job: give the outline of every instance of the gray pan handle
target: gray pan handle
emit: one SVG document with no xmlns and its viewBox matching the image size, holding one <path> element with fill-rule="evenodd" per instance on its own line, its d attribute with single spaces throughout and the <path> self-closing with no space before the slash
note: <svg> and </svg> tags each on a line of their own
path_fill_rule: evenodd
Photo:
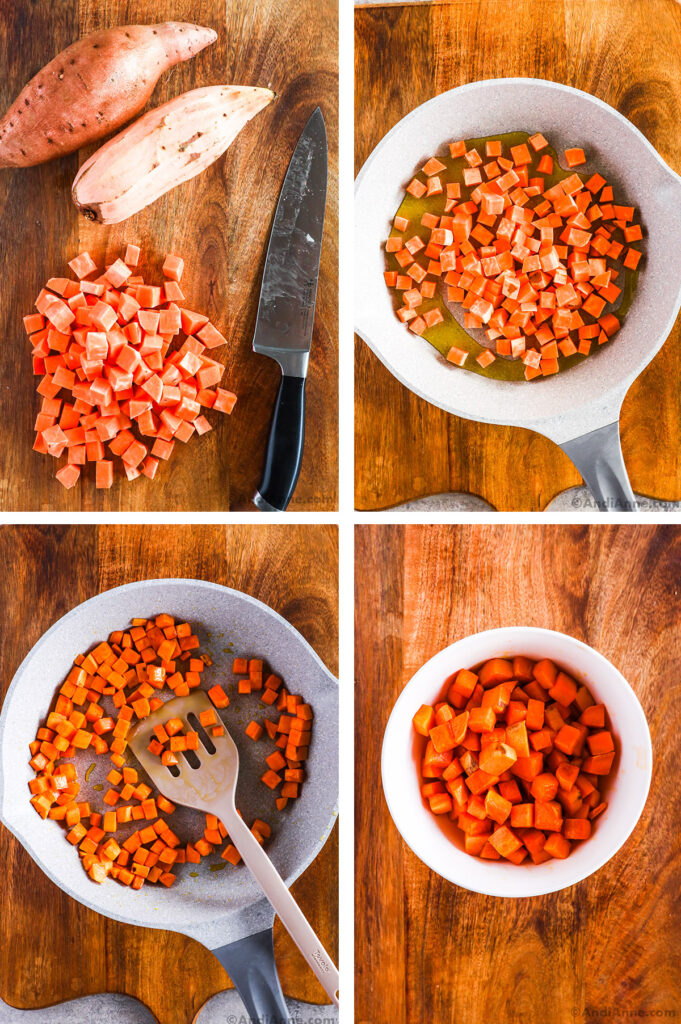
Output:
<svg viewBox="0 0 681 1024">
<path fill-rule="evenodd" d="M 272 927 L 211 951 L 226 970 L 240 995 L 249 1017 L 264 1024 L 288 1024 L 290 1017 L 278 977 L 274 953 Z"/>
<path fill-rule="evenodd" d="M 623 458 L 620 444 L 619 423 L 616 421 L 559 445 L 575 465 L 601 511 L 636 511 L 636 500 L 630 484 Z"/>
</svg>

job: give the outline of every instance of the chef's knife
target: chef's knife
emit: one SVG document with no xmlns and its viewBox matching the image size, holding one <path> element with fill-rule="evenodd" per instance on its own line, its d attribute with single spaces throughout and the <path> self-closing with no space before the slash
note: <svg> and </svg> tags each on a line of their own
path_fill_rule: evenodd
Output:
<svg viewBox="0 0 681 1024">
<path fill-rule="evenodd" d="M 253 501 L 261 511 L 282 511 L 287 508 L 298 479 L 302 459 L 304 436 L 304 395 L 314 317 L 327 185 L 327 144 L 325 124 L 321 111 L 318 107 L 308 120 L 291 159 L 277 205 L 266 258 L 253 343 L 254 351 L 274 358 L 281 367 L 282 377 L 272 419 L 262 480 Z"/>
</svg>

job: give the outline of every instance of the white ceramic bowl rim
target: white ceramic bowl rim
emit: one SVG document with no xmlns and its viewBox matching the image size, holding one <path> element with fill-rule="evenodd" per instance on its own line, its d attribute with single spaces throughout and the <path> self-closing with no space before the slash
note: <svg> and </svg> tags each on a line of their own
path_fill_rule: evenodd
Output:
<svg viewBox="0 0 681 1024">
<path fill-rule="evenodd" d="M 495 897 L 531 897 L 557 891 L 577 883 L 603 866 L 622 846 L 635 827 L 645 805 L 652 773 L 652 747 L 645 715 L 634 692 L 617 668 L 594 648 L 566 634 L 541 628 L 517 626 L 489 630 L 462 638 L 434 655 L 411 678 L 395 703 L 385 730 L 381 758 L 382 786 L 391 817 L 405 842 L 419 859 L 439 875 L 464 888 Z M 596 822 L 591 839 L 575 846 L 566 860 L 553 860 L 540 865 L 487 861 L 467 854 L 452 841 L 420 796 L 421 775 L 411 755 L 415 738 L 411 719 L 420 706 L 437 700 L 447 676 L 461 668 L 474 666 L 491 657 L 515 656 L 550 657 L 587 685 L 606 705 L 618 748 L 614 777 L 607 792 L 608 808 Z"/>
</svg>

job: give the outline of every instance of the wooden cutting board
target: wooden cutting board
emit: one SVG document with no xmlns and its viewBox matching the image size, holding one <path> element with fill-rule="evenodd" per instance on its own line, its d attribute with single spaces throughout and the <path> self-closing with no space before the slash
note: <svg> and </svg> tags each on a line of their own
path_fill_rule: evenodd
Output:
<svg viewBox="0 0 681 1024">
<path fill-rule="evenodd" d="M 615 107 L 642 131 L 672 168 L 681 172 L 681 136 L 677 122 L 681 101 L 681 5 L 671 0 L 481 0 L 453 0 L 449 3 L 367 7 L 356 10 L 356 169 L 360 167 L 386 132 L 412 109 L 437 94 L 470 81 L 499 77 L 540 77 L 586 90 Z M 557 446 L 534 432 L 461 420 L 428 404 L 399 385 L 363 342 L 356 341 L 356 506 L 363 510 L 386 508 L 417 497 L 449 491 L 467 492 L 484 498 L 498 510 L 542 510 L 558 492 L 580 483 L 579 474 Z M 678 321 L 668 342 L 631 388 L 622 413 L 622 447 L 635 492 L 665 500 L 681 500 L 681 405 L 678 398 L 681 375 L 681 328 Z M 669 443 L 651 445 L 651 437 L 664 437 Z"/>
<path fill-rule="evenodd" d="M 0 636 L 0 689 L 3 696 L 20 662 L 47 628 L 74 605 L 108 588 L 137 579 L 173 577 L 203 578 L 250 593 L 274 608 L 303 634 L 334 674 L 338 663 L 338 564 L 337 529 L 333 526 L 4 526 L 0 527 L 0 606 L 4 616 Z M 0 827 L 0 858 L 4 875 L 0 905 L 0 997 L 15 1007 L 32 1009 L 99 992 L 122 992 L 142 1000 L 161 1024 L 189 1024 L 209 997 L 231 985 L 226 974 L 210 952 L 194 941 L 174 933 L 128 926 L 93 913 L 63 893 L 41 871 L 7 829 Z M 337 884 L 337 832 L 335 828 L 324 849 L 291 890 L 332 955 L 337 959 L 338 927 Z M 327 1003 L 327 997 L 278 921 L 275 925 L 275 954 L 285 994 L 314 1003 Z"/>
<path fill-rule="evenodd" d="M 0 310 L 0 507 L 6 510 L 252 510 L 251 498 L 260 480 L 270 418 L 281 374 L 274 361 L 251 352 L 260 283 L 273 214 L 290 157 L 310 113 L 320 104 L 327 124 L 330 150 L 329 190 L 307 399 L 307 438 L 302 470 L 291 509 L 319 510 L 336 508 L 337 486 L 337 14 L 334 0 L 260 0 L 125 0 L 37 0 L 12 3 L 0 2 L 0 107 L 5 111 L 24 85 L 53 55 L 86 33 L 119 24 L 185 20 L 215 28 L 218 42 L 162 75 L 149 104 L 149 109 L 193 88 L 222 83 L 273 87 L 279 98 L 249 123 L 219 162 L 122 224 L 107 227 L 91 223 L 78 213 L 69 194 L 78 166 L 94 152 L 95 145 L 41 167 L 0 171 L 0 276 L 3 299 Z M 225 385 L 239 395 L 232 417 L 208 413 L 214 430 L 176 453 L 152 483 L 145 478 L 129 483 L 119 468 L 111 491 L 95 491 L 93 472 L 68 492 L 54 478 L 57 463 L 32 451 L 33 427 L 39 403 L 31 373 L 30 352 L 22 321 L 49 276 L 68 276 L 67 260 L 86 248 L 101 265 L 120 256 L 128 240 L 140 244 L 146 257 L 141 271 L 156 280 L 166 252 L 175 252 L 186 260 L 182 286 L 189 307 L 208 314 L 228 340 L 215 354 L 226 364 Z"/>
<path fill-rule="evenodd" d="M 679 1007 L 681 919 L 679 915 L 681 794 L 675 782 L 681 771 L 679 693 L 681 531 L 668 526 L 360 526 L 356 528 L 356 642 L 356 891 L 356 1024 L 377 1024 L 376 1007 L 381 1007 L 381 1021 L 463 1021 L 467 1024 L 571 1024 L 575 1021 L 672 1015 Z M 426 660 L 453 641 L 472 633 L 515 623 L 557 629 L 591 644 L 617 666 L 636 692 L 647 716 L 654 750 L 652 787 L 642 817 L 626 844 L 596 875 L 562 892 L 532 899 L 496 899 L 469 892 L 434 875 L 405 845 L 389 816 L 381 790 L 380 755 L 383 733 L 392 706 L 410 677 Z"/>
</svg>

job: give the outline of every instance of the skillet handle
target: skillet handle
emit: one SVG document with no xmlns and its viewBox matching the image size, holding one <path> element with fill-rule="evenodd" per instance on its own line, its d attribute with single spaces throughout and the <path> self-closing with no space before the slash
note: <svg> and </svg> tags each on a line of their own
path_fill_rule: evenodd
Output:
<svg viewBox="0 0 681 1024">
<path fill-rule="evenodd" d="M 619 430 L 619 422 L 615 421 L 560 445 L 582 475 L 584 482 L 593 496 L 600 511 L 636 511 L 637 507 L 636 500 L 629 481 L 621 450 Z"/>
<path fill-rule="evenodd" d="M 229 974 L 245 1006 L 249 1018 L 268 1024 L 288 1024 L 290 1017 L 284 998 L 278 976 L 274 954 L 272 927 L 211 951 Z"/>
</svg>

